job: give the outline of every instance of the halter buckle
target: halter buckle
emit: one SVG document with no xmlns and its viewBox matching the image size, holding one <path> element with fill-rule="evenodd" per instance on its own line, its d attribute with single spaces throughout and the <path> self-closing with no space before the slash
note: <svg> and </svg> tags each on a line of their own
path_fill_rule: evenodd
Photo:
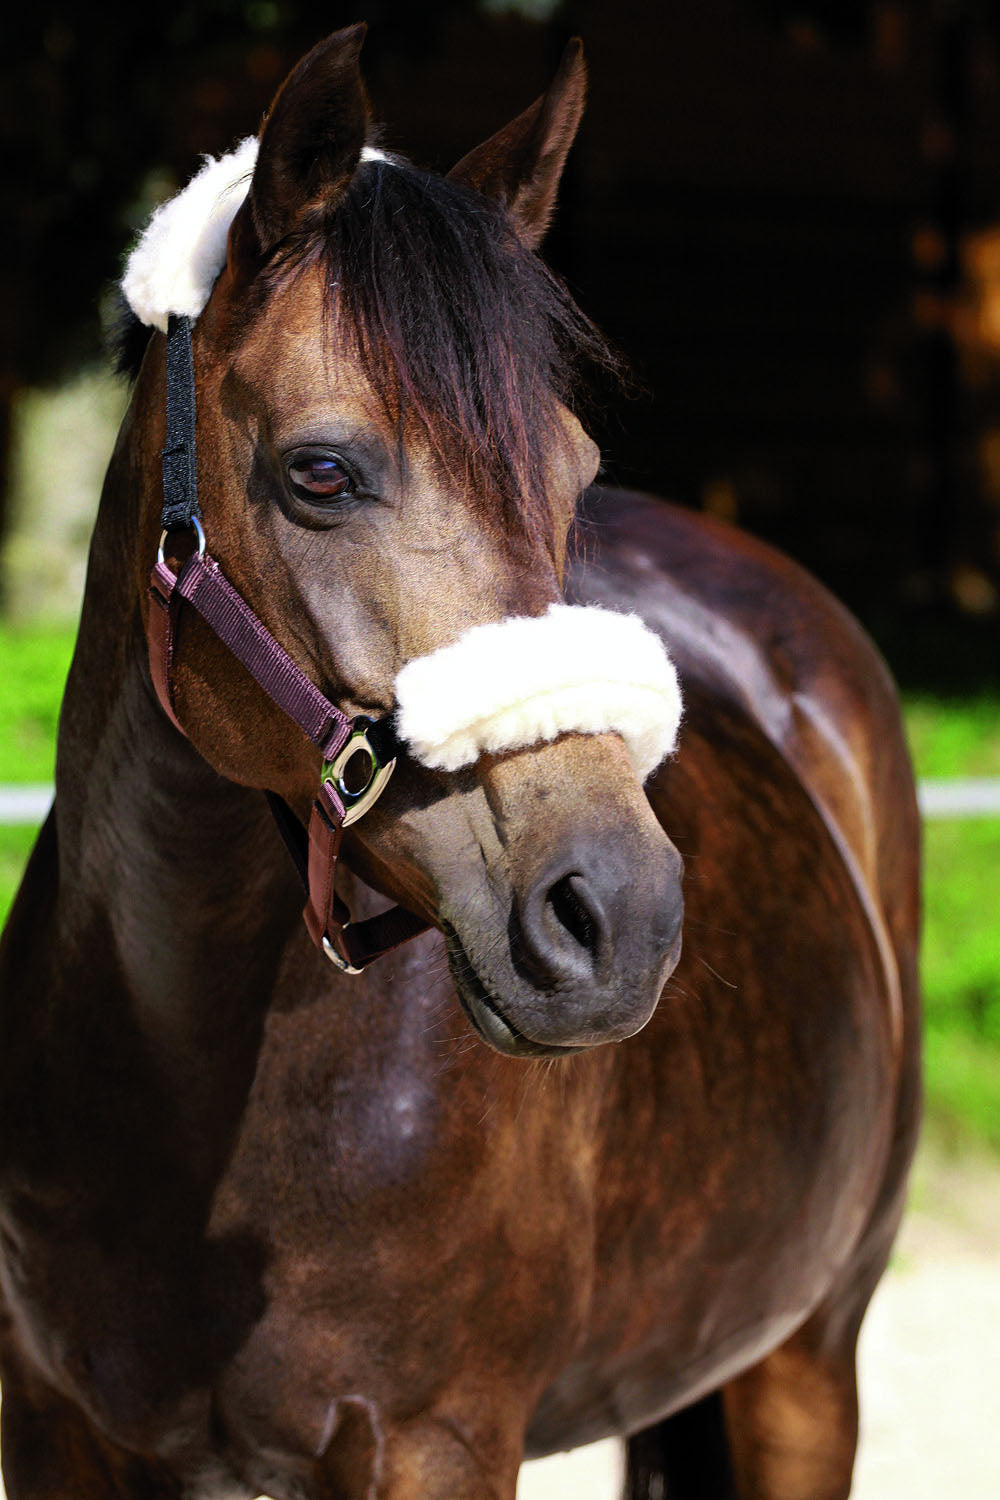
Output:
<svg viewBox="0 0 1000 1500">
<path fill-rule="evenodd" d="M 367 730 L 376 722 L 367 716 L 360 716 L 353 721 L 351 734 L 333 760 L 324 762 L 321 775 L 321 781 L 332 783 L 344 807 L 343 827 L 349 826 L 360 819 L 377 801 L 397 765 L 394 758 L 382 764 L 367 737 Z M 343 780 L 348 764 L 357 754 L 367 754 L 370 764 L 369 776 L 363 787 L 353 789 Z M 340 966 L 337 960 L 328 951 L 328 956 Z"/>
</svg>

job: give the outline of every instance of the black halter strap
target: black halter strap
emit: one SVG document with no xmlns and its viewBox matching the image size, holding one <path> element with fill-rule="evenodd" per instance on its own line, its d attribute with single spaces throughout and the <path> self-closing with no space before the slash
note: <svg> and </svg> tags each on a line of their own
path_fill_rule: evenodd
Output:
<svg viewBox="0 0 1000 1500">
<path fill-rule="evenodd" d="M 195 519 L 201 519 L 197 490 L 196 441 L 196 403 L 191 320 L 186 316 L 169 315 L 166 356 L 166 434 L 162 456 L 163 502 L 160 525 L 164 532 L 190 528 Z"/>
</svg>

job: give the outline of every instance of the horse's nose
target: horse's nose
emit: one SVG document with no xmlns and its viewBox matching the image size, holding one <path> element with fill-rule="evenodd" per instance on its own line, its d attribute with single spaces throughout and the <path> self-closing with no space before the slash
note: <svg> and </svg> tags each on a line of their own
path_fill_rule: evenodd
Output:
<svg viewBox="0 0 1000 1500">
<path fill-rule="evenodd" d="M 511 950 L 520 949 L 518 966 L 536 993 L 523 1019 L 525 1035 L 539 1043 L 576 1046 L 623 1039 L 641 1028 L 651 1013 L 663 982 L 677 960 L 682 917 L 681 862 L 675 848 L 658 832 L 656 852 L 644 846 L 638 867 L 630 860 L 626 839 L 617 845 L 604 839 L 563 853 L 563 860 L 544 866 L 519 904 L 520 930 Z"/>
<path fill-rule="evenodd" d="M 632 772 L 622 741 L 617 736 L 580 735 L 543 744 L 527 752 L 483 759 L 479 769 L 484 796 L 483 869 L 489 878 L 484 893 L 491 920 L 481 921 L 466 889 L 443 890 L 439 906 L 451 929 L 450 948 L 459 995 L 480 1035 L 499 1051 L 522 1056 L 578 1050 L 627 1038 L 645 1026 L 680 955 L 683 863 Z M 503 859 L 485 857 L 499 836 Z M 481 809 L 473 802 L 467 816 Z"/>
<path fill-rule="evenodd" d="M 571 985 L 606 982 L 613 962 L 613 929 L 608 910 L 608 892 L 603 897 L 598 882 L 577 866 L 566 870 L 564 863 L 561 868 L 549 869 L 536 881 L 523 904 L 521 918 L 523 949 L 532 976 L 538 987 L 559 990 Z"/>
</svg>

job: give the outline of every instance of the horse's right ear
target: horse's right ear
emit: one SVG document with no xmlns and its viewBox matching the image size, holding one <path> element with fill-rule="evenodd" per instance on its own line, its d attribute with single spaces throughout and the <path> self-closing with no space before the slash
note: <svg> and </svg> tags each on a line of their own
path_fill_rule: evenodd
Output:
<svg viewBox="0 0 1000 1500">
<path fill-rule="evenodd" d="M 261 130 L 259 154 L 238 234 L 240 239 L 252 227 L 256 253 L 266 257 L 281 240 L 298 228 L 311 213 L 329 211 L 348 184 L 358 164 L 369 124 L 369 108 L 359 69 L 359 55 L 367 28 L 362 22 L 328 36 L 300 61 L 279 89 Z"/>
</svg>

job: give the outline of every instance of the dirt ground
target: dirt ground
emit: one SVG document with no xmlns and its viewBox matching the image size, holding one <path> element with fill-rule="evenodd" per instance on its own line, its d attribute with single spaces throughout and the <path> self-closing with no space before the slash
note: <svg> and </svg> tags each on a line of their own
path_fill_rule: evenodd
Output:
<svg viewBox="0 0 1000 1500">
<path fill-rule="evenodd" d="M 937 1500 L 954 1496 L 966 1500 L 995 1500 L 1000 1494 L 1000 1167 L 984 1159 L 951 1160 L 940 1146 L 925 1146 L 917 1165 L 909 1210 L 891 1266 L 874 1299 L 862 1335 L 860 1364 L 863 1429 L 852 1500 Z M 620 1445 L 610 1441 L 523 1467 L 517 1500 L 617 1500 L 621 1468 Z"/>
</svg>

